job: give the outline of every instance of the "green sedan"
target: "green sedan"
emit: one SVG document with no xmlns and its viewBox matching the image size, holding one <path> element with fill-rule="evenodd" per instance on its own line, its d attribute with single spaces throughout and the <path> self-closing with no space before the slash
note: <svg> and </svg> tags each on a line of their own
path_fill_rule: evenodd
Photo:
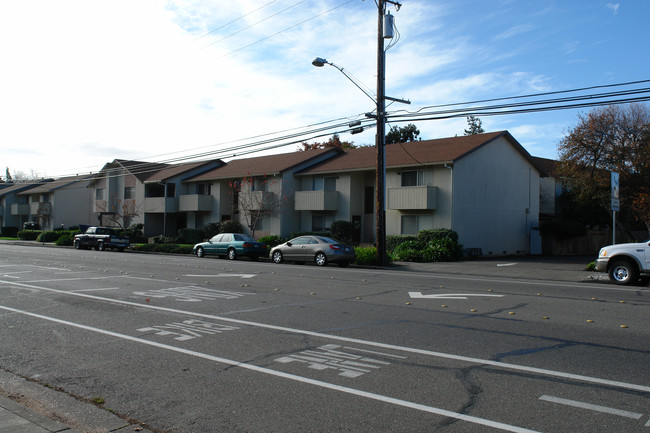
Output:
<svg viewBox="0 0 650 433">
<path fill-rule="evenodd" d="M 215 255 L 233 260 L 240 256 L 244 256 L 248 257 L 252 260 L 256 260 L 261 256 L 266 254 L 266 245 L 256 241 L 248 235 L 240 233 L 222 233 L 216 235 L 206 242 L 196 244 L 193 248 L 193 253 L 200 258 L 210 254 Z"/>
</svg>

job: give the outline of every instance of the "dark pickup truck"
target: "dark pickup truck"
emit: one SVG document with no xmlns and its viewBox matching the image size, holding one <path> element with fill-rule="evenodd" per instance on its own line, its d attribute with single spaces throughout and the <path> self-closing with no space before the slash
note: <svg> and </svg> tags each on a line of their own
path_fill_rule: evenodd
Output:
<svg viewBox="0 0 650 433">
<path fill-rule="evenodd" d="M 75 249 L 81 249 L 94 248 L 99 251 L 104 251 L 106 248 L 115 249 L 122 251 L 130 245 L 130 241 L 128 237 L 123 237 L 118 235 L 114 228 L 108 227 L 99 227 L 91 226 L 86 229 L 84 233 L 75 235 L 73 243 Z"/>
</svg>

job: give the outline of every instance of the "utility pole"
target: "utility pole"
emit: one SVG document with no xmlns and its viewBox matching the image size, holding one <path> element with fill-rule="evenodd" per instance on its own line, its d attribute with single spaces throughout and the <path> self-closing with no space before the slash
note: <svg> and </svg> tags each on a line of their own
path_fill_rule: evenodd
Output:
<svg viewBox="0 0 650 433">
<path fill-rule="evenodd" d="M 378 19 L 377 76 L 377 113 L 376 136 L 376 229 L 377 260 L 379 266 L 386 266 L 386 261 L 385 192 L 385 61 L 384 38 L 384 29 L 383 22 L 385 11 L 385 0 L 378 0 Z"/>
</svg>

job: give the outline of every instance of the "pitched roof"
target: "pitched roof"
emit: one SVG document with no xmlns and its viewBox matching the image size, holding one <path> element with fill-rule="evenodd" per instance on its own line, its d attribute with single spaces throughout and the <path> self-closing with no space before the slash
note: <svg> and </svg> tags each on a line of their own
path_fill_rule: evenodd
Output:
<svg viewBox="0 0 650 433">
<path fill-rule="evenodd" d="M 39 186 L 45 182 L 43 181 L 30 181 L 28 182 L 18 182 L 4 188 L 0 189 L 0 196 L 8 195 L 13 193 L 17 193 L 23 191 L 27 191 Z"/>
<path fill-rule="evenodd" d="M 169 165 L 166 167 L 151 174 L 145 181 L 148 182 L 164 181 L 205 165 L 215 164 L 220 165 L 224 164 L 223 160 L 217 159 L 212 160 L 207 160 Z"/>
<path fill-rule="evenodd" d="M 497 132 L 402 143 L 388 144 L 385 149 L 386 167 L 418 166 L 424 164 L 433 164 L 452 163 L 467 155 L 498 138 L 503 136 L 534 165 L 532 158 L 524 148 L 506 131 L 497 131 Z M 376 150 L 374 146 L 346 150 L 344 153 L 315 166 L 302 170 L 300 174 L 322 173 L 347 171 L 376 170 Z"/>
<path fill-rule="evenodd" d="M 538 157 L 532 157 L 533 159 L 541 169 L 541 174 L 545 177 L 554 175 L 557 168 L 559 161 L 551 159 L 544 158 Z"/>
<path fill-rule="evenodd" d="M 23 195 L 39 193 L 45 193 L 54 191 L 58 189 L 78 182 L 89 181 L 92 175 L 79 175 L 77 176 L 72 176 L 59 178 L 23 192 L 22 192 L 17 195 Z"/>
<path fill-rule="evenodd" d="M 343 152 L 337 148 L 328 148 L 271 155 L 250 158 L 233 160 L 228 162 L 224 165 L 200 175 L 187 179 L 193 181 L 201 181 L 222 179 L 237 178 L 248 176 L 258 176 L 278 174 L 297 166 L 310 160 L 319 157 L 328 153 L 338 153 Z"/>
<path fill-rule="evenodd" d="M 109 170 L 122 168 L 142 182 L 154 173 L 169 166 L 169 164 L 117 159 L 116 159 L 111 162 L 105 164 L 102 168 L 93 178 L 90 183 L 91 186 L 98 181 L 106 177 L 105 172 Z"/>
</svg>

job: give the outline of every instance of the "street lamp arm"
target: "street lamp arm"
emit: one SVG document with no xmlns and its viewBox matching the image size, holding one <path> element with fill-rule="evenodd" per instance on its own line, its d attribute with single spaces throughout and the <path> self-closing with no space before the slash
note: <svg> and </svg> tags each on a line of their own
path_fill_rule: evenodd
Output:
<svg viewBox="0 0 650 433">
<path fill-rule="evenodd" d="M 312 61 L 312 64 L 317 67 L 321 67 L 327 64 L 337 69 L 360 90 L 367 96 L 377 105 L 377 99 L 367 91 L 349 74 L 345 70 L 334 63 L 330 62 L 323 58 L 318 57 Z"/>
</svg>

